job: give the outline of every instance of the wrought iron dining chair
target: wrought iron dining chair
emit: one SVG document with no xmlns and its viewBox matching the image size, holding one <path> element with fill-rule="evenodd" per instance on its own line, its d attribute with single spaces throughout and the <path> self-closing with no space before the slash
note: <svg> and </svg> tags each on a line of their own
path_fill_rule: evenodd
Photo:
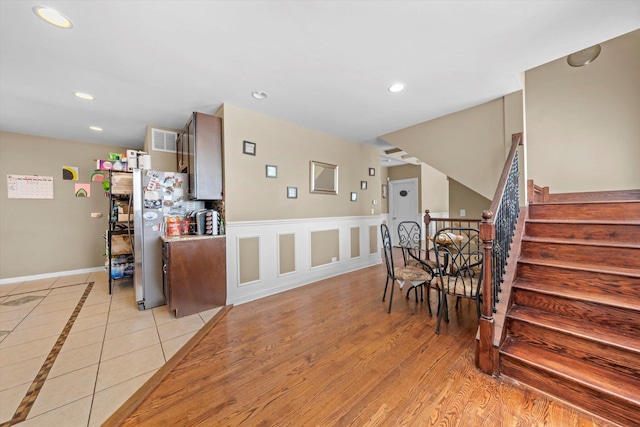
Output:
<svg viewBox="0 0 640 427">
<path fill-rule="evenodd" d="M 403 221 L 398 224 L 398 229 L 399 245 L 402 251 L 404 266 L 421 268 L 430 274 L 431 277 L 427 284 L 427 302 L 429 306 L 429 311 L 431 316 L 430 293 L 431 287 L 438 290 L 437 296 L 440 297 L 439 289 L 437 281 L 432 280 L 436 276 L 435 271 L 437 268 L 437 263 L 429 258 L 429 252 L 426 250 L 422 251 L 422 230 L 420 224 L 415 221 Z M 409 298 L 409 294 L 412 289 L 415 290 L 417 302 L 417 287 L 412 287 L 407 290 L 406 298 Z M 421 302 L 423 299 L 423 290 L 424 286 L 420 286 L 421 296 Z M 440 308 L 440 302 L 438 299 L 438 311 Z"/>
<path fill-rule="evenodd" d="M 397 267 L 394 265 L 393 254 L 393 246 L 391 242 L 391 238 L 387 224 L 380 224 L 384 255 L 387 273 L 387 277 L 382 301 L 385 301 L 386 296 L 389 283 L 391 283 L 389 306 L 388 313 L 391 312 L 392 301 L 396 280 L 399 284 L 401 289 L 408 282 L 412 287 L 421 288 L 431 280 L 433 276 L 428 272 L 420 268 L 411 266 Z M 430 315 L 432 309 L 429 307 Z"/>
<path fill-rule="evenodd" d="M 483 271 L 483 253 L 478 229 L 459 227 L 448 227 L 437 231 L 433 239 L 436 261 L 438 265 L 436 273 L 440 288 L 442 309 L 439 311 L 436 329 L 436 334 L 439 334 L 441 321 L 444 316 L 445 321 L 449 323 L 447 295 L 456 296 L 456 309 L 460 298 L 468 298 L 476 301 L 477 316 L 480 318 L 481 290 Z"/>
</svg>

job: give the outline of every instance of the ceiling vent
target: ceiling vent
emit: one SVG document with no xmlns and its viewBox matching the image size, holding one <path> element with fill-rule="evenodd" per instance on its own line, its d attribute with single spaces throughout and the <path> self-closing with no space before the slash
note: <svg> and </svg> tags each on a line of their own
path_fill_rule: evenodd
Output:
<svg viewBox="0 0 640 427">
<path fill-rule="evenodd" d="M 152 150 L 157 151 L 171 152 L 174 153 L 176 152 L 176 146 L 177 134 L 176 132 L 168 131 L 157 129 L 152 128 Z"/>
</svg>

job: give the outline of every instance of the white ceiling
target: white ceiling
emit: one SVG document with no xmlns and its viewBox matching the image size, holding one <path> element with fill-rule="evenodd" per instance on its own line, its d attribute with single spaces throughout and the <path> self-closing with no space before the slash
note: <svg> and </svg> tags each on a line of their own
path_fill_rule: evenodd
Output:
<svg viewBox="0 0 640 427">
<path fill-rule="evenodd" d="M 626 1 L 524 1 L 146 1 L 57 1 L 1 0 L 0 5 L 0 130 L 140 148 L 148 125 L 180 129 L 192 110 L 212 114 L 224 102 L 360 143 L 389 148 L 378 136 L 497 98 L 522 88 L 517 74 L 573 52 L 640 28 L 640 0 Z M 55 8 L 73 20 L 73 30 L 61 30 L 37 18 L 31 7 L 41 4 Z M 398 80 L 406 83 L 406 90 L 394 95 L 386 87 Z M 71 95 L 77 90 L 94 94 L 95 101 L 82 101 Z M 251 91 L 264 90 L 270 95 L 265 101 L 251 98 Z M 105 129 L 101 134 L 87 129 L 91 124 Z"/>
</svg>

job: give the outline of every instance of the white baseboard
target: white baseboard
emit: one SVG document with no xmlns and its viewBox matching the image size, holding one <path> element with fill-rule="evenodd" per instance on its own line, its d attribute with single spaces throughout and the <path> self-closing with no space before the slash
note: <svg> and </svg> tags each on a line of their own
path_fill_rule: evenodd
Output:
<svg viewBox="0 0 640 427">
<path fill-rule="evenodd" d="M 81 269 L 57 272 L 45 273 L 41 274 L 10 278 L 0 279 L 0 285 L 33 280 L 52 278 L 56 277 L 73 275 L 80 274 L 86 274 L 105 270 L 104 266 L 99 267 Z"/>
</svg>

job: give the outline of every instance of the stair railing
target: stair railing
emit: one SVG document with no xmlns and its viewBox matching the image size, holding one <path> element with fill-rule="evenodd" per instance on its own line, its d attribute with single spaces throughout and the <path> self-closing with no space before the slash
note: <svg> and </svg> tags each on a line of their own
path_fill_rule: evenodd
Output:
<svg viewBox="0 0 640 427">
<path fill-rule="evenodd" d="M 484 271 L 482 287 L 482 294 L 481 315 L 479 323 L 479 338 L 476 349 L 476 365 L 481 371 L 494 376 L 498 373 L 498 358 L 497 351 L 493 349 L 494 327 L 494 315 L 499 297 L 508 255 L 513 238 L 519 212 L 519 197 L 518 146 L 522 144 L 522 133 L 512 135 L 512 145 L 504 166 L 490 209 L 482 212 L 483 219 L 480 225 L 480 238 L 483 242 L 484 258 Z"/>
<path fill-rule="evenodd" d="M 431 217 L 430 210 L 425 210 L 423 220 L 425 225 L 426 247 L 428 251 L 427 252 L 426 258 L 430 260 L 430 252 L 429 250 L 433 248 L 433 243 L 431 239 L 436 235 L 437 231 L 446 228 L 453 227 L 474 228 L 479 229 L 482 219 L 464 217 L 460 218 L 437 217 Z"/>
</svg>

